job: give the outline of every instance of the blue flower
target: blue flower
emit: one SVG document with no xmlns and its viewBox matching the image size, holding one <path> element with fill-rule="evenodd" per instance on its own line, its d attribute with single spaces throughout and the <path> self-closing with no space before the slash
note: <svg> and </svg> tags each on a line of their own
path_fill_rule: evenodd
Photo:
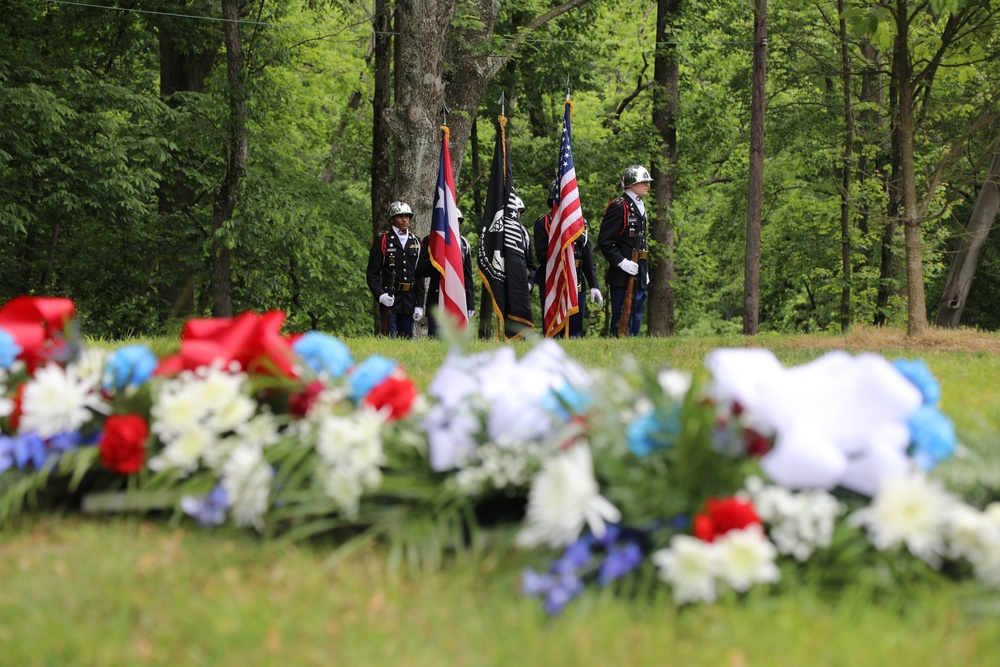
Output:
<svg viewBox="0 0 1000 667">
<path fill-rule="evenodd" d="M 552 572 L 559 574 L 576 574 L 588 565 L 592 557 L 592 549 L 593 539 L 588 535 L 578 539 L 567 547 L 561 557 L 552 565 Z"/>
<path fill-rule="evenodd" d="M 10 369 L 16 359 L 22 350 L 15 340 L 7 331 L 0 329 L 0 368 L 6 369 Z"/>
<path fill-rule="evenodd" d="M 137 386 L 147 381 L 157 367 L 158 361 L 154 353 L 145 345 L 132 345 L 117 349 L 110 356 L 105 364 L 102 383 L 104 388 L 122 390 L 129 386 Z"/>
<path fill-rule="evenodd" d="M 941 399 L 941 390 L 940 385 L 923 360 L 896 359 L 892 363 L 893 367 L 903 375 L 921 391 L 925 404 L 936 405 Z"/>
<path fill-rule="evenodd" d="M 600 566 L 597 579 L 600 586 L 604 586 L 636 569 L 642 563 L 643 555 L 641 548 L 634 542 L 629 541 L 620 546 L 615 546 L 609 549 L 605 559 Z"/>
<path fill-rule="evenodd" d="M 655 451 L 666 447 L 673 443 L 680 430 L 680 406 L 675 404 L 667 415 L 658 409 L 641 415 L 631 422 L 626 429 L 626 438 L 630 451 L 638 457 L 644 457 Z"/>
<path fill-rule="evenodd" d="M 398 367 L 396 362 L 379 355 L 373 355 L 367 359 L 353 370 L 348 377 L 350 398 L 356 403 L 360 403 L 370 391 L 388 377 Z"/>
<path fill-rule="evenodd" d="M 317 331 L 308 331 L 293 344 L 293 349 L 316 374 L 328 373 L 332 378 L 341 378 L 353 364 L 353 359 L 347 346 L 337 338 L 328 335 Z"/>
<path fill-rule="evenodd" d="M 9 437 L 0 435 L 0 473 L 14 466 L 20 469 L 25 469 L 30 464 L 37 469 L 41 468 L 48 457 L 48 452 L 45 446 L 45 441 L 33 431 Z"/>
<path fill-rule="evenodd" d="M 583 584 L 577 576 L 569 574 L 540 574 L 529 568 L 524 571 L 522 581 L 522 592 L 529 597 L 545 597 L 544 608 L 547 614 L 554 615 L 560 613 L 568 602 L 581 593 L 583 589 Z"/>
<path fill-rule="evenodd" d="M 181 507 L 183 511 L 194 519 L 200 526 L 213 526 L 225 523 L 228 506 L 228 499 L 225 489 L 220 485 L 216 485 L 209 493 L 203 496 L 184 496 L 181 501 Z"/>
<path fill-rule="evenodd" d="M 935 405 L 923 405 L 910 416 L 908 421 L 911 437 L 911 450 L 913 458 L 922 469 L 929 470 L 953 454 L 956 444 L 956 437 L 953 423 Z"/>
<path fill-rule="evenodd" d="M 568 420 L 575 414 L 581 414 L 589 408 L 592 402 L 592 398 L 589 392 L 581 390 L 565 381 L 560 387 L 551 390 L 542 398 L 542 407 L 547 410 L 557 415 L 564 420 Z"/>
</svg>

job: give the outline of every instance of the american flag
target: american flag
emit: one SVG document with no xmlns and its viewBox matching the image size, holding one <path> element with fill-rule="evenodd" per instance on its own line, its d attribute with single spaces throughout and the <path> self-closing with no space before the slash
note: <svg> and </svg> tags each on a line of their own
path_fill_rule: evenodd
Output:
<svg viewBox="0 0 1000 667">
<path fill-rule="evenodd" d="M 569 317 L 579 310 L 574 240 L 584 232 L 584 222 L 571 147 L 571 102 L 568 96 L 566 100 L 557 179 L 559 186 L 558 193 L 554 201 L 546 254 L 544 324 L 545 336 L 553 336 L 567 329 Z"/>
<path fill-rule="evenodd" d="M 464 328 L 468 322 L 466 296 L 458 216 L 452 166 L 448 141 L 449 133 L 447 126 L 442 126 L 442 144 L 438 182 L 434 198 L 429 245 L 429 258 L 432 264 L 441 275 L 439 297 L 439 317 L 443 317 L 442 313 L 449 313 L 451 318 L 457 320 L 458 328 Z"/>
</svg>

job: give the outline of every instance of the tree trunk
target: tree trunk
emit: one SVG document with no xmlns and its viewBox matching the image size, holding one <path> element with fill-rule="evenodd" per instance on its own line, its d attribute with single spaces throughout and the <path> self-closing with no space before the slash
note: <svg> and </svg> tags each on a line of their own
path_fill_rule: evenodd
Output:
<svg viewBox="0 0 1000 667">
<path fill-rule="evenodd" d="M 843 285 L 841 294 L 840 315 L 842 332 L 846 332 L 851 322 L 851 192 L 854 137 L 851 84 L 852 75 L 846 24 L 844 16 L 844 0 L 838 0 L 839 27 L 842 67 L 844 115 L 845 126 L 843 163 L 841 177 L 841 229 L 842 275 Z"/>
<path fill-rule="evenodd" d="M 898 137 L 904 233 L 907 288 L 907 329 L 909 337 L 921 336 L 928 328 L 922 266 L 922 236 L 916 189 L 914 153 L 914 88 L 909 51 L 907 5 L 906 0 L 896 0 L 896 22 L 897 32 L 894 43 L 893 74 L 897 82 L 899 113 L 899 121 L 896 127 Z"/>
<path fill-rule="evenodd" d="M 375 70 L 373 106 L 371 182 L 372 237 L 388 227 L 388 213 L 391 197 L 389 185 L 390 177 L 390 133 L 387 118 L 391 104 L 391 71 L 393 55 L 392 42 L 392 13 L 386 0 L 376 0 L 374 16 L 372 20 Z M 371 313 L 375 335 L 382 333 L 382 324 L 378 305 L 372 300 Z"/>
<path fill-rule="evenodd" d="M 895 289 L 895 244 L 896 228 L 901 206 L 901 175 L 899 143 L 899 134 L 896 129 L 899 122 L 898 87 L 895 78 L 890 78 L 889 94 L 890 139 L 889 158 L 889 168 L 884 177 L 887 199 L 885 220 L 881 235 L 879 280 L 876 299 L 876 308 L 873 322 L 874 326 L 884 326 L 889 313 L 889 300 Z"/>
<path fill-rule="evenodd" d="M 223 181 L 215 190 L 212 225 L 211 284 L 214 317 L 233 317 L 231 260 L 224 227 L 232 218 L 236 203 L 236 196 L 248 162 L 249 136 L 247 126 L 247 114 L 246 89 L 243 81 L 244 55 L 238 20 L 239 16 L 238 0 L 222 0 L 223 29 L 227 60 L 228 93 L 230 108 L 229 112 L 226 153 L 226 171 Z"/>
<path fill-rule="evenodd" d="M 750 151 L 747 228 L 746 234 L 743 335 L 756 335 L 758 331 L 759 301 L 759 281 L 761 250 L 761 229 L 762 207 L 765 98 L 767 26 L 766 22 L 767 0 L 755 0 L 754 17 Z"/>
<path fill-rule="evenodd" d="M 867 41 L 862 41 L 861 50 L 868 64 L 861 75 L 861 101 L 877 108 L 866 107 L 859 115 L 859 137 L 862 142 L 870 142 L 873 136 L 877 137 L 883 156 L 888 153 L 888 147 L 882 137 L 884 122 L 883 117 L 875 110 L 883 106 L 883 86 L 881 78 L 881 53 Z M 863 186 L 867 179 L 869 163 L 867 153 L 863 151 L 858 154 L 858 174 L 859 182 Z M 862 236 L 867 236 L 869 229 L 869 214 L 866 206 L 858 214 L 858 226 Z M 876 159 L 876 166 L 882 159 Z"/>
<path fill-rule="evenodd" d="M 679 92 L 679 68 L 673 36 L 675 20 L 679 15 L 681 0 L 658 0 L 656 36 L 657 48 L 654 59 L 654 90 L 653 123 L 662 139 L 662 146 L 659 159 L 653 161 L 652 172 L 656 209 L 656 215 L 651 230 L 651 237 L 663 250 L 663 255 L 650 262 L 649 289 L 649 313 L 648 332 L 655 336 L 668 336 L 673 334 L 675 296 L 673 287 L 674 273 L 674 232 L 672 214 L 672 206 L 675 193 L 677 158 L 677 139 L 676 120 Z"/>
<path fill-rule="evenodd" d="M 938 309 L 936 324 L 943 327 L 955 328 L 959 325 L 961 317 L 987 236 L 997 215 L 1000 204 L 1000 144 L 998 144 L 984 183 L 977 196 L 969 222 L 963 235 L 959 236 L 944 291 Z"/>
<path fill-rule="evenodd" d="M 198 267 L 191 259 L 200 256 L 204 232 L 189 224 L 176 224 L 168 219 L 163 234 L 159 241 L 159 252 L 155 261 L 172 264 L 169 281 L 162 294 L 164 300 L 172 304 L 170 317 L 188 317 L 195 313 L 195 297 Z M 167 23 L 159 27 L 159 47 L 160 97 L 171 109 L 181 108 L 182 102 L 176 93 L 191 92 L 200 93 L 204 91 L 205 83 L 214 63 L 219 44 L 215 36 L 199 50 L 188 51 L 180 44 L 190 44 L 190 38 L 179 43 L 169 29 Z M 157 189 L 158 212 L 164 217 L 186 212 L 197 204 L 199 194 L 188 185 L 179 173 L 167 173 Z M 172 154 L 173 162 L 181 164 L 190 159 L 179 149 Z"/>
</svg>

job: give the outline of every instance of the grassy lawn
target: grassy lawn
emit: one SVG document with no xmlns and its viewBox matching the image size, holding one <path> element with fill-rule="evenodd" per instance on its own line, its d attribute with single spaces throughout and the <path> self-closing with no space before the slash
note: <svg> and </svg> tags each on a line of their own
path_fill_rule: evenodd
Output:
<svg viewBox="0 0 1000 667">
<path fill-rule="evenodd" d="M 554 619 L 545 616 L 536 600 L 523 599 L 518 590 L 520 573 L 529 556 L 501 548 L 456 557 L 443 571 L 418 573 L 391 569 L 378 547 L 333 561 L 329 544 L 280 545 L 231 528 L 207 530 L 157 519 L 83 517 L 72 514 L 27 517 L 0 533 L 0 665 L 674 665 L 940 665 L 1000 665 L 1000 592 L 964 582 L 933 581 L 877 597 L 859 584 L 834 592 L 784 581 L 771 590 L 755 589 L 746 598 L 676 610 L 665 587 L 643 600 L 615 598 L 609 591 L 589 591 Z M 922 357 L 942 382 L 944 411 L 954 419 L 961 439 L 987 463 L 999 460 L 1000 395 L 994 387 L 1000 372 L 1000 337 L 972 332 L 936 333 L 914 342 L 895 332 L 862 331 L 847 337 L 818 336 L 700 339 L 583 340 L 564 343 L 570 355 L 592 366 L 620 364 L 626 354 L 647 365 L 680 367 L 699 372 L 704 353 L 716 347 L 752 344 L 773 349 L 786 364 L 805 362 L 830 349 L 875 350 L 889 357 Z M 422 388 L 426 386 L 448 348 L 442 341 L 346 340 L 357 361 L 377 353 L 400 360 Z M 1000 486 L 979 463 L 970 474 L 995 493 Z M 474 342 L 470 349 L 488 349 L 490 344 Z"/>
</svg>

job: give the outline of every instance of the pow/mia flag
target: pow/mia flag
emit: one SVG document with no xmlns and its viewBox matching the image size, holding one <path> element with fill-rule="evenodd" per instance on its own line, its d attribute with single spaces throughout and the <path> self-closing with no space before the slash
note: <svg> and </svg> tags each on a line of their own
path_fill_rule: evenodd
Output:
<svg viewBox="0 0 1000 667">
<path fill-rule="evenodd" d="M 506 148 L 504 127 L 508 118 L 500 115 L 496 142 L 482 224 L 478 256 L 478 268 L 484 287 L 491 295 L 494 312 L 499 321 L 498 334 L 502 331 L 504 339 L 508 340 L 520 337 L 533 328 L 532 311 L 527 271 L 528 233 L 517 220 L 511 163 Z"/>
</svg>

